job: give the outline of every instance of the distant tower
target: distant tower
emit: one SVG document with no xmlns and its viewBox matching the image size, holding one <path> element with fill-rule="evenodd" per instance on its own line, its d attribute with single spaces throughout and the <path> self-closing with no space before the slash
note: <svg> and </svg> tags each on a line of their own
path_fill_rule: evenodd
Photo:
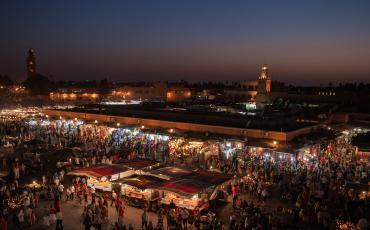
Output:
<svg viewBox="0 0 370 230">
<path fill-rule="evenodd" d="M 26 65 L 27 63 L 27 76 L 30 77 L 36 74 L 36 59 L 34 54 L 34 50 L 33 49 L 29 49 L 28 54 L 27 61 Z"/>
<path fill-rule="evenodd" d="M 258 84 L 256 100 L 256 104 L 258 108 L 263 108 L 266 104 L 270 102 L 270 97 L 269 99 L 271 88 L 271 81 L 268 74 L 268 69 L 266 65 L 263 65 L 261 69 L 261 73 L 258 79 Z"/>
</svg>

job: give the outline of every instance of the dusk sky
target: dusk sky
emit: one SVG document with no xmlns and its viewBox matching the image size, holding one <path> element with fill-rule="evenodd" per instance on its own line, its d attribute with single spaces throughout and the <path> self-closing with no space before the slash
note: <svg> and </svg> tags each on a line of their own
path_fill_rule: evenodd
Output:
<svg viewBox="0 0 370 230">
<path fill-rule="evenodd" d="M 35 51 L 37 62 L 37 71 L 56 80 L 66 79 L 73 80 L 99 79 L 106 77 L 114 81 L 178 80 L 183 79 L 191 81 L 232 81 L 253 80 L 258 77 L 260 67 L 264 62 L 269 66 L 272 79 L 300 85 L 314 85 L 352 81 L 370 82 L 370 0 L 296 0 L 292 1 L 276 0 L 267 1 L 197 0 L 176 1 L 146 0 L 88 1 L 12 0 L 0 2 L 0 74 L 7 74 L 20 81 L 26 78 L 25 61 L 28 49 L 32 47 Z"/>
</svg>

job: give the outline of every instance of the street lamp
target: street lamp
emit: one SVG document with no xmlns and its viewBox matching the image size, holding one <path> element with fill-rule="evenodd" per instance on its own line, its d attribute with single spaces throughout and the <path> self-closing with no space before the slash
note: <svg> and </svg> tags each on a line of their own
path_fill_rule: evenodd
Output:
<svg viewBox="0 0 370 230">
<path fill-rule="evenodd" d="M 115 124 L 117 125 L 118 128 L 120 125 L 120 123 Z"/>
<path fill-rule="evenodd" d="M 142 124 L 141 129 L 144 129 L 146 127 L 143 125 Z"/>
</svg>

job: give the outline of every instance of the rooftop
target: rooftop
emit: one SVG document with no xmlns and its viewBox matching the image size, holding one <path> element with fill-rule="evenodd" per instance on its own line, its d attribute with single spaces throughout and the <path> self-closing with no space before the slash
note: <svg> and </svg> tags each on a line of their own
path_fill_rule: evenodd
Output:
<svg viewBox="0 0 370 230">
<path fill-rule="evenodd" d="M 77 112 L 118 116 L 132 117 L 139 118 L 161 120 L 209 125 L 251 129 L 256 129 L 282 132 L 296 130 L 304 127 L 308 127 L 313 125 L 312 123 L 296 122 L 296 116 L 285 116 L 279 115 L 273 116 L 260 116 L 244 115 L 235 113 L 204 111 L 199 111 L 191 109 L 175 110 L 170 110 L 162 105 L 136 105 L 124 106 L 118 105 L 86 105 L 82 107 L 76 107 L 68 110 L 68 111 Z"/>
</svg>

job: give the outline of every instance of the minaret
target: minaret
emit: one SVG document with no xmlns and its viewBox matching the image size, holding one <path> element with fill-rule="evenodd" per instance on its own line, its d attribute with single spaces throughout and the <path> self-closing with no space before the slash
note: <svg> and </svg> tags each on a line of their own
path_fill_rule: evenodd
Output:
<svg viewBox="0 0 370 230">
<path fill-rule="evenodd" d="M 261 73 L 258 79 L 258 86 L 257 91 L 256 102 L 257 108 L 263 109 L 266 104 L 270 103 L 270 97 L 269 99 L 271 88 L 271 81 L 268 74 L 268 67 L 265 65 L 263 65 L 261 69 Z"/>
<path fill-rule="evenodd" d="M 271 86 L 271 81 L 268 75 L 268 67 L 265 65 L 263 65 L 261 69 L 261 73 L 258 79 L 258 94 L 266 94 L 267 96 L 270 94 Z"/>
<path fill-rule="evenodd" d="M 33 49 L 29 49 L 28 54 L 27 61 L 26 65 L 27 63 L 27 76 L 30 77 L 36 74 L 36 59 L 34 54 L 34 50 Z"/>
</svg>

